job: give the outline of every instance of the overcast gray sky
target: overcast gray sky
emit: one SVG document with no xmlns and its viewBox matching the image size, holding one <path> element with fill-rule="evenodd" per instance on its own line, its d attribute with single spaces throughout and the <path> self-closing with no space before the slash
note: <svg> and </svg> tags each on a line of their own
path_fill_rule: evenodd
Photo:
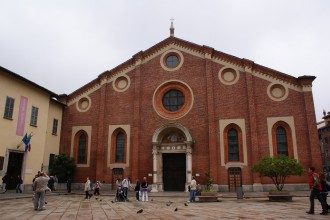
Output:
<svg viewBox="0 0 330 220">
<path fill-rule="evenodd" d="M 264 0 L 217 0 L 213 1 L 181 0 L 141 0 L 137 1 L 121 0 L 114 1 L 98 0 L 91 1 L 77 0 L 36 1 L 0 0 L 0 65 L 57 93 L 70 93 L 94 79 L 101 73 L 122 63 L 141 50 L 145 50 L 169 36 L 170 17 L 174 17 L 175 36 L 198 44 L 210 46 L 220 51 L 242 58 L 250 59 L 257 63 L 297 77 L 303 75 L 313 75 L 317 77 L 313 84 L 313 90 L 316 115 L 319 121 L 322 116 L 322 110 L 330 111 L 330 102 L 328 98 L 330 79 L 328 71 L 330 47 L 330 0 L 276 0 L 272 1 Z"/>
</svg>

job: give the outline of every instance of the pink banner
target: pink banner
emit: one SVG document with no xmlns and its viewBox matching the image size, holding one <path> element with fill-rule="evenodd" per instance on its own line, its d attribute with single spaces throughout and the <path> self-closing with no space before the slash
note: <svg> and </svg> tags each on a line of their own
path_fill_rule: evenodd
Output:
<svg viewBox="0 0 330 220">
<path fill-rule="evenodd" d="M 20 136 L 23 136 L 24 132 L 24 130 L 26 114 L 28 99 L 28 98 L 21 96 L 19 110 L 17 126 L 16 134 Z"/>
</svg>

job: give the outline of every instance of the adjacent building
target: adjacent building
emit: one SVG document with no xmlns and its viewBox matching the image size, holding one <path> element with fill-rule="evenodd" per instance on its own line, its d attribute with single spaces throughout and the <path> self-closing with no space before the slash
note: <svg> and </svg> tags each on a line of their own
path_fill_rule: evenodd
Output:
<svg viewBox="0 0 330 220">
<path fill-rule="evenodd" d="M 232 191 L 241 186 L 246 190 L 260 191 L 269 188 L 272 184 L 269 180 L 251 172 L 251 166 L 264 156 L 286 155 L 296 159 L 306 168 L 311 165 L 321 169 L 321 160 L 312 93 L 312 83 L 315 76 L 302 76 L 297 78 L 255 63 L 251 60 L 239 58 L 216 50 L 208 46 L 200 45 L 175 37 L 172 26 L 171 36 L 144 51 L 135 54 L 132 58 L 112 69 L 104 72 L 97 78 L 65 97 L 67 105 L 63 113 L 63 123 L 61 133 L 60 152 L 74 157 L 77 165 L 74 182 L 84 182 L 86 177 L 110 183 L 124 176 L 130 176 L 133 181 L 146 177 L 152 185 L 154 191 L 183 191 L 194 175 L 200 184 L 205 184 L 207 172 L 214 181 L 214 186 L 223 191 Z M 306 174 L 300 177 L 289 177 L 287 186 L 296 189 L 306 188 Z M 15 136 L 18 142 L 20 136 Z"/>
<path fill-rule="evenodd" d="M 328 173 L 329 177 L 330 175 L 330 112 L 326 113 L 324 110 L 323 115 L 323 121 L 319 123 L 318 124 L 318 132 L 319 136 L 321 153 L 322 159 L 322 165 L 324 172 Z"/>
<path fill-rule="evenodd" d="M 10 179 L 9 188 L 15 187 L 15 178 L 19 175 L 21 176 L 25 185 L 31 185 L 34 177 L 37 172 L 41 170 L 48 171 L 49 158 L 59 153 L 59 147 L 61 130 L 63 105 L 57 101 L 58 95 L 39 85 L 7 69 L 0 67 L 0 112 L 1 116 L 0 121 L 0 181 L 6 172 Z M 25 149 L 25 145 L 22 141 L 26 134 L 25 140 L 30 139 L 30 148 Z"/>
</svg>

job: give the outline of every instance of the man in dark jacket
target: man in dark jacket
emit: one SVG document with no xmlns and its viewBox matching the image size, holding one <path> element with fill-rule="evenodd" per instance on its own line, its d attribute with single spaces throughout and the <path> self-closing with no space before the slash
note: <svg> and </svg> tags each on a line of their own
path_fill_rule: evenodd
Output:
<svg viewBox="0 0 330 220">
<path fill-rule="evenodd" d="M 18 175 L 16 181 L 16 193 L 22 193 L 21 186 L 23 182 L 22 177 L 21 179 L 20 175 Z"/>
<path fill-rule="evenodd" d="M 315 172 L 315 168 L 314 167 L 310 167 L 308 173 L 308 181 L 310 189 L 310 210 L 305 213 L 310 214 L 314 214 L 314 199 L 317 198 L 320 202 L 322 206 L 322 212 L 319 214 L 323 215 L 327 215 L 328 213 L 327 207 L 325 202 L 324 202 L 322 197 L 320 193 L 322 190 L 321 184 L 320 183 L 320 179 L 318 173 Z"/>
</svg>

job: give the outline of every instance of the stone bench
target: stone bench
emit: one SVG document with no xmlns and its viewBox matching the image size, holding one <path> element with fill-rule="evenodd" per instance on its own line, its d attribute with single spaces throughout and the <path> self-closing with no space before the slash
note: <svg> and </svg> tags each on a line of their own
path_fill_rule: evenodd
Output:
<svg viewBox="0 0 330 220">
<path fill-rule="evenodd" d="M 197 196 L 198 200 L 198 202 L 218 202 L 218 197 L 216 196 Z"/>
<path fill-rule="evenodd" d="M 292 202 L 292 195 L 277 195 L 271 194 L 273 195 L 268 195 L 269 201 L 276 202 Z"/>
</svg>

